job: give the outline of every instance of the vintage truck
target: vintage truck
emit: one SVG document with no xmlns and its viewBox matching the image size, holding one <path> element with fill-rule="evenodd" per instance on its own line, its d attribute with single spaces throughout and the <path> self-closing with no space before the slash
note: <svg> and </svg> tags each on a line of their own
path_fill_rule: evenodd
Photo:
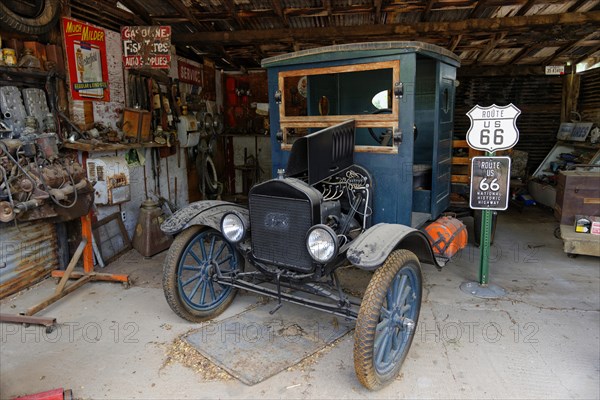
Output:
<svg viewBox="0 0 600 400">
<path fill-rule="evenodd" d="M 240 288 L 277 299 L 276 312 L 285 300 L 356 321 L 354 363 L 358 380 L 367 388 L 375 390 L 395 380 L 410 348 L 418 322 L 422 296 L 421 261 L 441 268 L 448 257 L 466 244 L 466 233 L 459 227 L 443 238 L 419 229 L 427 222 L 436 220 L 449 205 L 451 148 L 457 56 L 441 48 L 418 42 L 387 42 L 341 45 L 297 52 L 263 60 L 269 79 L 273 179 L 257 184 L 249 190 L 247 206 L 216 200 L 199 201 L 181 209 L 160 226 L 165 233 L 176 236 L 164 263 L 163 287 L 167 301 L 176 314 L 195 323 L 215 317 L 227 308 Z M 373 273 L 362 299 L 354 298 L 343 290 L 337 269 L 350 264 Z"/>
</svg>

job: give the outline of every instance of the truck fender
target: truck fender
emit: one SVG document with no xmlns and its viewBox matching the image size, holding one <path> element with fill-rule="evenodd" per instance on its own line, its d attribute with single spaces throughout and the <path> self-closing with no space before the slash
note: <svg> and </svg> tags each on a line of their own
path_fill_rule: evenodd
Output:
<svg viewBox="0 0 600 400">
<path fill-rule="evenodd" d="M 174 235 L 191 226 L 198 225 L 208 226 L 220 231 L 220 224 L 223 214 L 230 211 L 236 211 L 248 224 L 249 220 L 248 209 L 241 205 L 224 201 L 216 200 L 209 200 L 205 201 L 200 201 L 192 203 L 176 212 L 162 223 L 160 227 L 165 234 Z"/>
<path fill-rule="evenodd" d="M 374 270 L 382 265 L 393 250 L 400 248 L 409 250 L 415 254 L 421 262 L 432 264 L 439 269 L 443 266 L 435 256 L 428 240 L 422 232 L 413 228 L 399 224 L 394 224 L 380 223 L 369 228 L 350 244 L 346 255 L 348 260 L 354 265 L 365 270 Z"/>
</svg>

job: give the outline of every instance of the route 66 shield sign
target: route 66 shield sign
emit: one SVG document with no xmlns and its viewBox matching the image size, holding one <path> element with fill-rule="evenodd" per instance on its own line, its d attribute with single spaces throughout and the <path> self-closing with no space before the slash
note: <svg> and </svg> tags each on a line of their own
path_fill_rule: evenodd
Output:
<svg viewBox="0 0 600 400">
<path fill-rule="evenodd" d="M 477 105 L 470 110 L 467 114 L 471 121 L 471 125 L 469 130 L 466 135 L 467 142 L 470 147 L 478 150 L 491 152 L 510 149 L 518 142 L 519 134 L 516 124 L 516 120 L 522 111 L 512 104 L 501 107 L 494 104 L 488 107 L 482 107 Z"/>
</svg>

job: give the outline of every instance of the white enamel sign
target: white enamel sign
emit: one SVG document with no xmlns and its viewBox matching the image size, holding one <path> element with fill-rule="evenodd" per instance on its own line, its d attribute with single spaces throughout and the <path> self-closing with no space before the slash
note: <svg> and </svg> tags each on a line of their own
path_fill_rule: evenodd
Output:
<svg viewBox="0 0 600 400">
<path fill-rule="evenodd" d="M 502 107 L 495 105 L 484 107 L 477 105 L 470 110 L 467 114 L 471 121 L 471 125 L 469 130 L 466 135 L 466 139 L 469 146 L 477 150 L 492 152 L 502 150 L 507 150 L 511 148 L 518 142 L 519 134 L 516 124 L 516 120 L 521 112 L 513 103 Z"/>
</svg>

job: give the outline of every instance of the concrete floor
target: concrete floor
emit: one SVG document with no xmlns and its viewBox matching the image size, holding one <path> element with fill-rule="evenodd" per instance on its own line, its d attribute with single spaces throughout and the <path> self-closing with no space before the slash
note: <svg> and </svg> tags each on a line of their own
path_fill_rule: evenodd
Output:
<svg viewBox="0 0 600 400">
<path fill-rule="evenodd" d="M 202 374 L 179 363 L 167 363 L 166 351 L 177 337 L 200 326 L 182 321 L 169 309 L 160 286 L 162 253 L 147 261 L 133 251 L 104 270 L 130 274 L 135 284 L 127 290 L 118 283 L 90 283 L 37 315 L 56 317 L 60 325 L 49 335 L 41 327 L 0 324 L 0 399 L 58 388 L 72 389 L 75 396 L 82 399 L 227 398 L 550 398 L 600 398 L 600 264 L 597 258 L 587 257 L 569 258 L 562 252 L 562 242 L 554 237 L 555 220 L 546 209 L 528 208 L 522 213 L 510 211 L 500 215 L 490 263 L 491 282 L 507 289 L 508 295 L 500 299 L 488 300 L 473 297 L 458 290 L 461 282 L 478 280 L 479 250 L 470 246 L 440 272 L 430 265 L 423 265 L 425 291 L 417 335 L 397 381 L 377 393 L 364 390 L 355 378 L 352 358 L 353 336 L 348 334 L 309 363 L 280 373 L 254 386 L 247 386 L 234 379 L 205 380 Z M 0 313 L 16 313 L 34 304 L 54 290 L 54 282 L 50 279 L 19 295 L 0 302 Z M 254 295 L 241 294 L 220 318 L 226 318 L 241 312 L 258 301 Z M 315 318 L 330 318 L 315 311 Z"/>
</svg>

